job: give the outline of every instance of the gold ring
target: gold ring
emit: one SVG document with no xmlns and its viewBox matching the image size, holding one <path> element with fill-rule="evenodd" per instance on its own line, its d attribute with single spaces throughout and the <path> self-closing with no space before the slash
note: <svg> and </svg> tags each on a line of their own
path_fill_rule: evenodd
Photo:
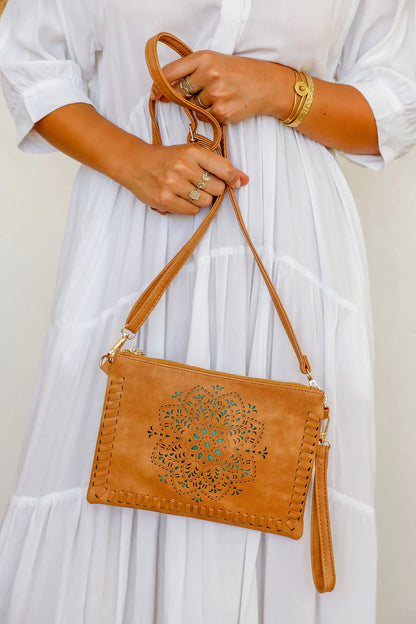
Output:
<svg viewBox="0 0 416 624">
<path fill-rule="evenodd" d="M 197 184 L 197 188 L 204 190 L 206 187 L 211 177 L 209 172 L 208 171 L 204 171 L 201 177 L 201 179 Z"/>
<path fill-rule="evenodd" d="M 195 189 L 194 189 L 189 192 L 189 198 L 192 200 L 197 200 L 200 198 L 200 194 L 196 187 Z"/>
<path fill-rule="evenodd" d="M 194 89 L 191 84 L 189 79 L 189 75 L 187 75 L 187 76 L 181 79 L 179 86 L 180 86 L 180 90 L 182 94 L 185 98 L 189 98 L 198 93 L 199 91 L 198 89 Z"/>
<path fill-rule="evenodd" d="M 210 107 L 210 104 L 207 105 L 203 103 L 200 97 L 200 93 L 198 92 L 193 98 L 193 102 L 199 106 L 204 109 L 206 109 Z"/>
</svg>

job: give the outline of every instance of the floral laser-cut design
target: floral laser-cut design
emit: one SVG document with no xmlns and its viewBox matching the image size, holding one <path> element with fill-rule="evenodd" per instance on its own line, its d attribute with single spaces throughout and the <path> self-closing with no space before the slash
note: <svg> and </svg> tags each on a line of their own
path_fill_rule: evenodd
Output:
<svg viewBox="0 0 416 624">
<path fill-rule="evenodd" d="M 256 476 L 256 460 L 260 457 L 264 459 L 268 454 L 266 446 L 261 451 L 257 448 L 264 432 L 264 425 L 250 414 L 257 413 L 255 406 L 249 403 L 245 405 L 238 393 L 221 392 L 225 389 L 217 385 L 207 389 L 201 386 L 195 386 L 185 396 L 183 392 L 176 392 L 172 397 L 174 403 L 162 406 L 159 411 L 160 431 L 155 431 L 152 426 L 148 431 L 149 437 L 158 437 L 151 458 L 154 465 L 161 469 L 160 480 L 173 487 L 179 495 L 190 494 L 195 502 L 202 502 L 208 499 L 218 501 L 228 494 L 238 495 L 244 490 L 244 484 L 253 481 Z"/>
</svg>

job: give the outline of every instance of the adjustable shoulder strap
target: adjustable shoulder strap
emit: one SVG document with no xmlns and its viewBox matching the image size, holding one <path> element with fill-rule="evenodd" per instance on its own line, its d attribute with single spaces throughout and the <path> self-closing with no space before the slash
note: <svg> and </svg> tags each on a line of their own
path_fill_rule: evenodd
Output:
<svg viewBox="0 0 416 624">
<path fill-rule="evenodd" d="M 6 6 L 7 2 L 7 0 L 0 0 L 0 16 L 1 16 Z"/>
</svg>

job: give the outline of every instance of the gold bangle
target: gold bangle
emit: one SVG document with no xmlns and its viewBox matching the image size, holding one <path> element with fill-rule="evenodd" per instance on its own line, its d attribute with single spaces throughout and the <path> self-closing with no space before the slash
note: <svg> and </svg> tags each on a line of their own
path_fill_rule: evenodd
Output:
<svg viewBox="0 0 416 624">
<path fill-rule="evenodd" d="M 295 96 L 295 100 L 294 105 L 290 114 L 286 119 L 282 121 L 285 125 L 289 125 L 297 119 L 302 110 L 305 103 L 308 92 L 308 86 L 306 80 L 305 74 L 294 69 L 295 77 L 295 82 L 294 86 Z"/>
<path fill-rule="evenodd" d="M 295 88 L 294 89 L 294 100 L 292 109 L 290 113 L 286 119 L 281 121 L 283 122 L 281 123 L 287 124 L 291 122 L 297 115 L 299 108 L 298 98 L 298 94 Z M 301 81 L 301 77 L 300 75 L 297 71 L 296 69 L 292 68 L 295 74 L 295 85 L 300 79 Z"/>
<path fill-rule="evenodd" d="M 307 115 L 310 111 L 312 105 L 314 94 L 314 84 L 313 80 L 311 76 L 305 72 L 300 72 L 304 79 L 301 83 L 297 83 L 298 85 L 302 85 L 301 90 L 306 92 L 306 94 L 301 108 L 298 109 L 298 113 L 292 121 L 287 124 L 291 127 L 296 127 L 300 125 L 304 120 Z M 296 84 L 295 87 L 296 90 Z"/>
</svg>

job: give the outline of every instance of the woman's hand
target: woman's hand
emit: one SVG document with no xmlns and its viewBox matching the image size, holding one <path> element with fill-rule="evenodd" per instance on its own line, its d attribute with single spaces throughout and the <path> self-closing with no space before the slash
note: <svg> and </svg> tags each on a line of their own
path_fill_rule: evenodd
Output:
<svg viewBox="0 0 416 624">
<path fill-rule="evenodd" d="M 235 188 L 248 183 L 248 176 L 237 168 L 227 159 L 201 146 L 190 143 L 180 145 L 164 146 L 137 143 L 137 148 L 131 152 L 125 162 L 129 164 L 125 170 L 123 184 L 138 197 L 141 201 L 162 214 L 172 213 L 195 214 L 199 212 L 200 207 L 207 207 L 211 205 L 214 196 L 220 195 L 223 191 L 226 183 Z M 193 200 L 189 197 L 189 193 L 193 190 L 202 179 L 203 171 L 207 171 L 211 174 L 205 189 L 197 189 L 200 194 L 199 199 Z"/>
<path fill-rule="evenodd" d="M 73 103 L 59 108 L 45 116 L 34 125 L 38 133 L 58 149 L 86 165 L 105 174 L 134 193 L 138 199 L 163 214 L 173 213 L 196 214 L 202 206 L 210 206 L 214 196 L 221 194 L 226 183 L 235 188 L 248 183 L 248 176 L 233 165 L 229 160 L 218 154 L 196 144 L 191 143 L 169 146 L 152 145 L 125 131 L 100 115 L 92 105 L 83 103 Z M 204 171 L 210 172 L 210 178 L 205 189 L 199 189 L 200 195 L 199 200 L 192 200 L 188 194 L 201 181 Z"/>
<path fill-rule="evenodd" d="M 202 49 L 165 65 L 162 70 L 166 78 L 174 89 L 180 94 L 179 80 L 188 75 L 192 88 L 200 90 L 199 96 L 204 105 L 209 105 L 208 111 L 214 115 L 218 121 L 225 123 L 235 123 L 256 115 L 271 114 L 270 103 L 276 100 L 276 83 L 273 73 L 277 64 L 266 61 L 245 57 L 240 57 Z M 167 101 L 154 84 L 152 84 L 151 98 Z M 286 67 L 285 69 L 293 78 L 293 71 Z"/>
<path fill-rule="evenodd" d="M 173 88 L 180 94 L 180 80 L 188 75 L 192 88 L 200 90 L 199 97 L 210 112 L 222 123 L 235 123 L 257 115 L 269 115 L 281 121 L 288 117 L 293 107 L 295 76 L 292 68 L 279 63 L 245 57 L 223 54 L 216 51 L 202 50 L 193 53 L 165 65 L 161 70 Z M 367 100 L 358 89 L 350 85 L 323 80 L 313 76 L 315 90 L 312 107 L 305 120 L 294 130 L 328 147 L 350 153 L 380 155 L 377 126 L 373 112 Z M 152 98 L 166 101 L 153 83 L 151 94 Z M 197 114 L 198 119 L 204 119 Z"/>
</svg>

